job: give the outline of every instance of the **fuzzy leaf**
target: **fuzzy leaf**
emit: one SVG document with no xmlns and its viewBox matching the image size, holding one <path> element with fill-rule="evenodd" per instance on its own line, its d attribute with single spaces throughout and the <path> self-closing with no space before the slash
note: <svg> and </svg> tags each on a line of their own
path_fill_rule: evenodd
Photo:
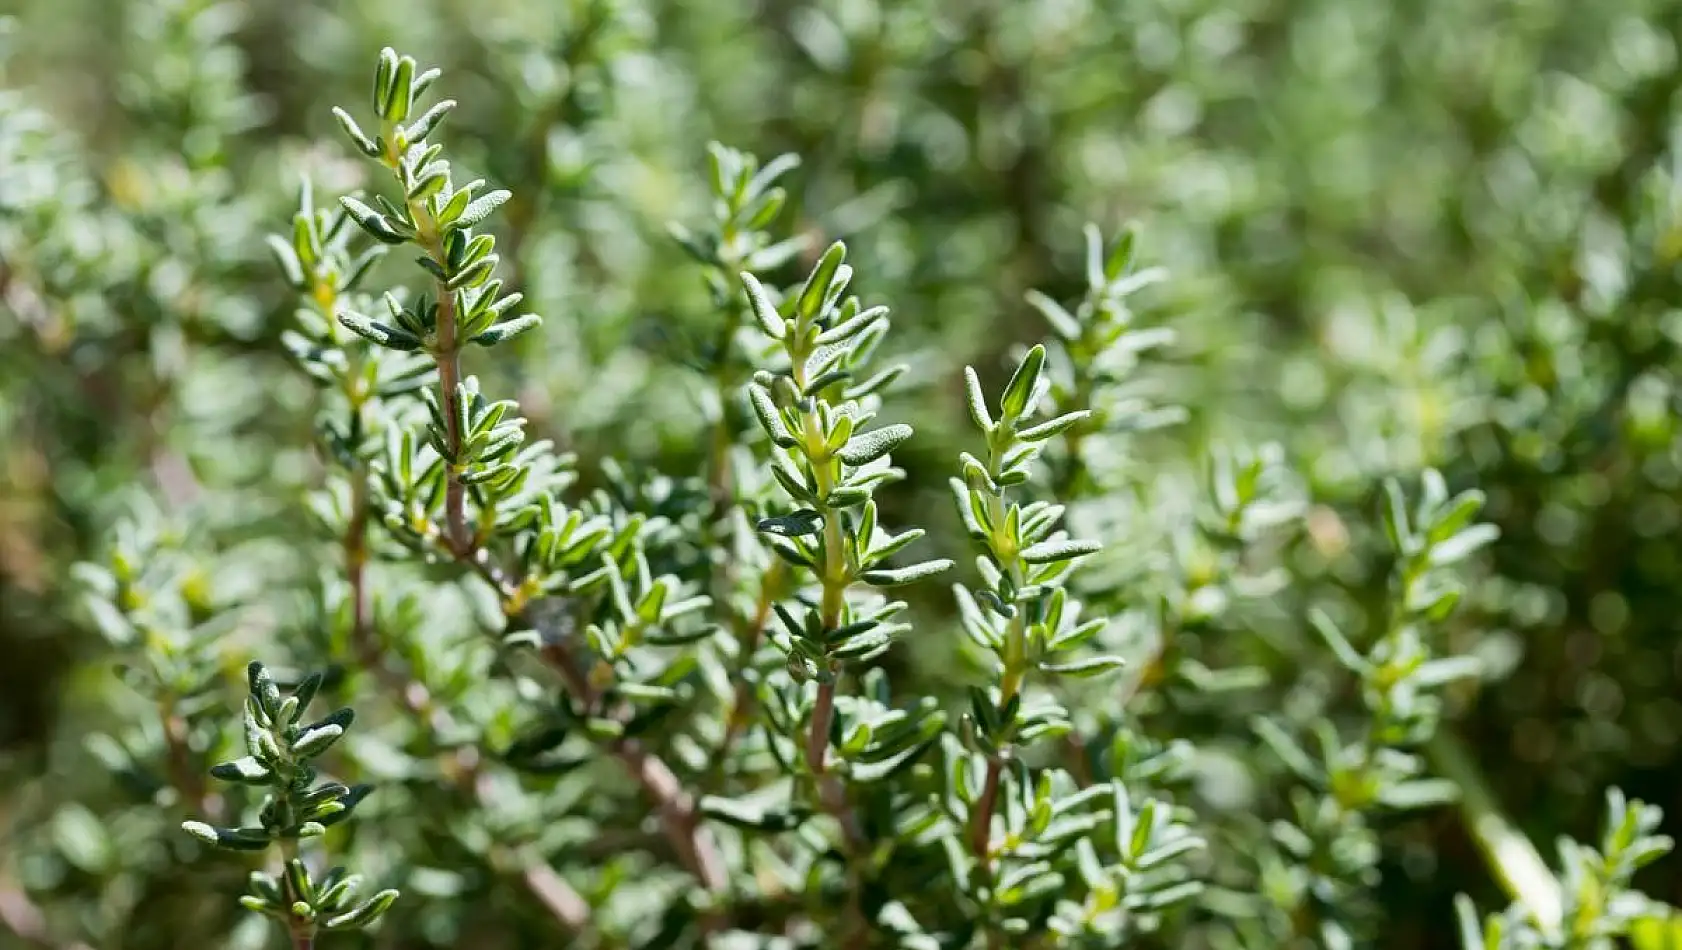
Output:
<svg viewBox="0 0 1682 950">
<path fill-rule="evenodd" d="M 709 795 L 702 798 L 699 803 L 700 812 L 709 818 L 743 829 L 766 832 L 778 832 L 790 830 L 798 826 L 807 815 L 788 805 L 770 805 Z"/>
<path fill-rule="evenodd" d="M 387 889 L 376 894 L 363 904 L 349 912 L 328 918 L 323 924 L 328 930 L 338 930 L 361 929 L 374 923 L 386 912 L 399 896 L 399 892 L 394 889 Z"/>
<path fill-rule="evenodd" d="M 1091 678 L 1107 674 L 1126 666 L 1125 660 L 1117 656 L 1099 656 L 1063 663 L 1041 663 L 1038 668 L 1047 673 L 1078 678 Z"/>
<path fill-rule="evenodd" d="M 266 850 L 272 843 L 268 835 L 260 829 L 228 828 L 214 827 L 199 821 L 182 822 L 182 828 L 202 841 L 226 850 L 256 852 Z"/>
<path fill-rule="evenodd" d="M 1037 391 L 1046 356 L 1044 346 L 1036 344 L 1026 355 L 1007 384 L 1000 398 L 999 406 L 1002 416 L 1008 420 L 1016 420 L 1027 414 L 1032 399 Z"/>
<path fill-rule="evenodd" d="M 512 197 L 512 193 L 504 189 L 498 189 L 485 194 L 467 204 L 458 216 L 446 223 L 440 222 L 443 226 L 453 229 L 469 228 L 481 222 Z"/>
<path fill-rule="evenodd" d="M 412 352 L 420 349 L 423 343 L 419 338 L 399 328 L 375 321 L 365 315 L 349 310 L 342 310 L 338 315 L 339 322 L 348 329 L 360 336 L 382 347 L 403 352 Z"/>
<path fill-rule="evenodd" d="M 381 153 L 377 144 L 365 134 L 353 117 L 345 110 L 339 107 L 335 107 L 331 110 L 335 118 L 359 150 L 371 158 L 378 158 Z"/>
<path fill-rule="evenodd" d="M 838 453 L 842 460 L 853 466 L 863 466 L 884 456 L 913 435 L 914 431 L 909 425 L 895 424 L 876 429 L 869 432 L 854 435 L 851 439 Z"/>
<path fill-rule="evenodd" d="M 742 272 L 739 276 L 750 302 L 750 309 L 764 332 L 774 339 L 781 340 L 786 332 L 786 323 L 777 311 L 759 280 L 752 273 Z"/>
<path fill-rule="evenodd" d="M 792 513 L 763 519 L 759 521 L 756 527 L 761 532 L 787 537 L 798 537 L 818 534 L 822 527 L 823 517 L 819 512 L 809 509 L 803 509 Z"/>
<path fill-rule="evenodd" d="M 268 784 L 275 774 L 250 755 L 236 760 L 218 764 L 210 769 L 211 776 L 223 781 L 252 785 Z"/>
<path fill-rule="evenodd" d="M 953 562 L 947 559 L 940 559 L 912 565 L 902 568 L 876 569 L 865 571 L 859 575 L 859 580 L 876 587 L 886 587 L 906 585 L 941 573 L 953 567 Z"/>
<path fill-rule="evenodd" d="M 313 728 L 305 732 L 294 742 L 292 750 L 295 755 L 305 758 L 316 757 L 323 753 L 344 735 L 344 728 L 336 724 L 328 724 Z"/>
<path fill-rule="evenodd" d="M 511 339 L 539 326 L 542 322 L 542 318 L 535 314 L 526 314 L 492 326 L 473 337 L 470 342 L 483 347 L 491 347 Z"/>
<path fill-rule="evenodd" d="M 1061 562 L 1096 553 L 1102 550 L 1102 545 L 1095 541 L 1074 539 L 1061 539 L 1041 542 L 1030 546 L 1021 551 L 1022 559 L 1031 564 L 1040 564 Z"/>
<path fill-rule="evenodd" d="M 1088 410 L 1077 410 L 1023 430 L 1016 434 L 1025 441 L 1034 442 L 1047 440 L 1088 419 L 1093 414 Z"/>
</svg>

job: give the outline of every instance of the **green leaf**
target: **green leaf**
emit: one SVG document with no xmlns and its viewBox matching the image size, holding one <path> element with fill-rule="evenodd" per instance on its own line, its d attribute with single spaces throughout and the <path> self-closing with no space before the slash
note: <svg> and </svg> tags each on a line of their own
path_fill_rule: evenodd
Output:
<svg viewBox="0 0 1682 950">
<path fill-rule="evenodd" d="M 643 643 L 650 646 L 677 647 L 689 645 L 706 639 L 718 633 L 720 628 L 709 625 L 691 631 L 675 632 L 660 630 L 650 632 L 644 635 Z"/>
<path fill-rule="evenodd" d="M 1429 560 L 1432 565 L 1438 567 L 1446 567 L 1462 561 L 1480 549 L 1496 540 L 1500 534 L 1499 528 L 1491 524 L 1479 524 L 1468 528 L 1442 541 L 1432 544 L 1429 550 Z"/>
<path fill-rule="evenodd" d="M 272 844 L 269 836 L 260 829 L 223 828 L 211 826 L 199 821 L 182 822 L 182 829 L 207 843 L 228 850 L 253 852 L 266 850 Z"/>
<path fill-rule="evenodd" d="M 1319 608 L 1315 608 L 1310 611 L 1308 618 L 1310 624 L 1326 643 L 1340 663 L 1351 672 L 1360 673 L 1367 669 L 1368 665 L 1366 661 L 1343 635 L 1329 615 Z"/>
<path fill-rule="evenodd" d="M 1036 344 L 1025 356 L 1002 393 L 999 404 L 1001 414 L 1005 419 L 1014 421 L 1025 415 L 1030 407 L 1030 403 L 1037 391 L 1046 356 L 1044 345 Z"/>
<path fill-rule="evenodd" d="M 863 311 L 820 334 L 815 341 L 821 346 L 837 344 L 859 335 L 884 317 L 888 312 L 888 307 L 876 306 Z"/>
<path fill-rule="evenodd" d="M 1022 440 L 1030 442 L 1044 441 L 1065 431 L 1073 426 L 1090 418 L 1093 414 L 1088 410 L 1077 410 L 1023 430 L 1017 433 Z"/>
<path fill-rule="evenodd" d="M 220 780 L 250 785 L 266 785 L 274 778 L 274 773 L 250 755 L 236 760 L 219 764 L 212 767 L 210 771 L 211 776 Z"/>
<path fill-rule="evenodd" d="M 297 290 L 303 290 L 306 286 L 305 276 L 297 253 L 289 243 L 277 235 L 268 235 L 265 240 L 267 245 L 281 270 L 288 285 Z"/>
<path fill-rule="evenodd" d="M 797 827 L 810 813 L 786 804 L 774 805 L 708 795 L 700 799 L 699 810 L 707 817 L 742 829 L 765 832 L 783 832 Z"/>
<path fill-rule="evenodd" d="M 420 349 L 423 344 L 422 340 L 403 330 L 374 320 L 362 314 L 348 310 L 341 310 L 338 315 L 338 321 L 349 330 L 381 347 L 402 352 L 412 352 Z"/>
<path fill-rule="evenodd" d="M 332 113 L 346 133 L 351 139 L 354 145 L 368 157 L 377 158 L 382 154 L 378 145 L 366 135 L 348 112 L 342 108 L 334 107 Z"/>
<path fill-rule="evenodd" d="M 1317 782 L 1322 778 L 1320 770 L 1298 744 L 1280 726 L 1268 719 L 1258 717 L 1252 720 L 1252 726 L 1257 735 L 1286 766 L 1306 781 Z"/>
<path fill-rule="evenodd" d="M 1384 480 L 1384 489 L 1387 501 L 1383 514 L 1383 523 L 1388 538 L 1394 550 L 1405 555 L 1410 553 L 1412 533 L 1409 523 L 1406 501 L 1399 483 L 1393 478 Z"/>
<path fill-rule="evenodd" d="M 498 189 L 490 192 L 470 202 L 455 219 L 447 222 L 440 222 L 441 226 L 453 229 L 460 229 L 472 227 L 482 221 L 512 197 L 512 193 L 504 189 Z"/>
<path fill-rule="evenodd" d="M 381 49 L 375 71 L 373 94 L 373 108 L 377 114 L 382 112 L 390 95 L 393 77 L 399 62 L 399 57 L 395 50 L 389 46 Z"/>
<path fill-rule="evenodd" d="M 1032 564 L 1056 563 L 1096 553 L 1102 550 L 1102 545 L 1095 541 L 1071 539 L 1052 539 L 1032 545 L 1022 550 L 1020 555 L 1025 562 Z"/>
<path fill-rule="evenodd" d="M 399 59 L 380 109 L 382 118 L 391 123 L 400 123 L 406 119 L 413 102 L 413 93 L 412 86 L 416 64 L 412 57 L 404 56 Z"/>
<path fill-rule="evenodd" d="M 394 889 L 387 889 L 376 894 L 366 902 L 350 912 L 331 917 L 323 923 L 328 930 L 338 930 L 361 929 L 374 923 L 386 912 L 399 896 L 399 892 Z"/>
<path fill-rule="evenodd" d="M 964 372 L 967 403 L 971 418 L 982 432 L 991 435 L 995 424 L 987 410 L 985 394 L 978 376 L 973 367 L 966 366 Z"/>
<path fill-rule="evenodd" d="M 72 866 L 88 874 L 102 875 L 111 870 L 117 853 L 116 843 L 104 823 L 88 809 L 80 804 L 72 802 L 58 808 L 51 820 L 52 841 L 58 851 Z"/>
<path fill-rule="evenodd" d="M 305 732 L 293 743 L 292 750 L 295 755 L 304 758 L 313 758 L 323 753 L 344 735 L 344 728 L 336 724 L 328 724 L 313 728 Z"/>
<path fill-rule="evenodd" d="M 914 430 L 908 425 L 896 424 L 879 428 L 865 433 L 853 435 L 846 445 L 842 447 L 838 454 L 843 461 L 854 466 L 863 466 L 883 457 L 914 434 Z"/>
<path fill-rule="evenodd" d="M 317 672 L 308 675 L 300 682 L 293 693 L 298 702 L 296 715 L 300 716 L 313 701 L 323 683 L 325 678 L 322 673 Z M 296 717 L 291 721 L 296 722 Z"/>
<path fill-rule="evenodd" d="M 443 119 L 458 104 L 452 99 L 444 99 L 436 103 L 412 123 L 404 129 L 404 136 L 411 145 L 425 140 Z"/>
<path fill-rule="evenodd" d="M 491 347 L 507 341 L 539 326 L 542 322 L 542 318 L 535 314 L 526 314 L 492 326 L 471 338 L 471 342 L 483 347 Z"/>
<path fill-rule="evenodd" d="M 1135 258 L 1138 236 L 1138 230 L 1131 226 L 1123 230 L 1105 260 L 1103 268 L 1103 276 L 1108 281 L 1116 281 L 1132 268 Z"/>
<path fill-rule="evenodd" d="M 1149 871 L 1192 851 L 1202 849 L 1206 844 L 1201 838 L 1191 835 L 1186 835 L 1170 840 L 1141 854 L 1136 860 L 1135 865 L 1136 869 L 1141 872 Z"/>
<path fill-rule="evenodd" d="M 1473 679 L 1482 675 L 1484 668 L 1482 660 L 1478 656 L 1462 655 L 1441 658 L 1425 662 L 1414 673 L 1411 679 L 1416 687 L 1431 688 L 1462 679 Z"/>
<path fill-rule="evenodd" d="M 1454 782 L 1444 779 L 1421 779 L 1386 784 L 1378 790 L 1378 800 L 1387 807 L 1399 810 L 1413 810 L 1450 804 L 1459 799 L 1459 790 Z"/>
<path fill-rule="evenodd" d="M 403 243 L 409 239 L 404 230 L 400 230 L 397 224 L 385 216 L 352 197 L 344 196 L 339 199 L 341 203 L 360 227 L 371 236 L 384 243 L 394 245 Z"/>
<path fill-rule="evenodd" d="M 764 332 L 773 339 L 782 340 L 786 333 L 786 323 L 770 300 L 763 286 L 753 274 L 743 271 L 739 276 L 750 303 L 750 309 Z"/>
<path fill-rule="evenodd" d="M 886 781 L 912 767 L 923 754 L 935 745 L 939 738 L 940 731 L 937 727 L 932 735 L 925 740 L 880 756 L 867 753 L 865 757 L 848 763 L 848 777 L 853 781 L 861 783 L 872 783 Z"/>
<path fill-rule="evenodd" d="M 776 445 L 783 448 L 791 448 L 798 444 L 782 421 L 780 412 L 773 403 L 769 394 L 762 387 L 751 383 L 748 387 L 750 403 L 761 426 Z"/>
<path fill-rule="evenodd" d="M 796 303 L 796 311 L 808 320 L 817 317 L 825 302 L 831 294 L 846 257 L 846 248 L 843 242 L 837 241 L 830 246 L 813 269 L 800 291 Z"/>
<path fill-rule="evenodd" d="M 1075 317 L 1053 299 L 1037 290 L 1029 290 L 1026 295 L 1026 301 L 1046 318 L 1054 333 L 1066 341 L 1073 341 L 1080 338 L 1082 329 Z"/>
<path fill-rule="evenodd" d="M 789 514 L 767 518 L 760 520 L 756 527 L 761 532 L 787 537 L 798 537 L 818 534 L 822 527 L 823 516 L 820 512 L 809 509 L 803 509 Z"/>
<path fill-rule="evenodd" d="M 793 566 L 807 568 L 815 568 L 815 561 L 792 542 L 780 536 L 772 535 L 767 538 L 767 543 L 778 556 Z"/>
<path fill-rule="evenodd" d="M 867 584 L 878 587 L 889 587 L 909 584 L 939 574 L 953 567 L 953 562 L 947 559 L 939 559 L 895 569 L 874 569 L 862 572 L 858 579 Z"/>
<path fill-rule="evenodd" d="M 1629 931 L 1629 939 L 1634 950 L 1675 950 L 1682 945 L 1682 914 L 1656 911 L 1632 922 Z"/>
<path fill-rule="evenodd" d="M 1085 260 L 1086 280 L 1089 288 L 1102 288 L 1108 281 L 1106 276 L 1105 259 L 1102 234 L 1096 224 L 1089 222 L 1082 226 L 1086 253 Z"/>
<path fill-rule="evenodd" d="M 281 701 L 280 693 L 272 675 L 262 663 L 253 660 L 248 666 L 248 688 L 251 698 L 256 702 L 268 721 L 265 725 L 274 722 L 278 714 Z"/>
<path fill-rule="evenodd" d="M 1470 897 L 1463 893 L 1454 897 L 1454 907 L 1463 950 L 1499 950 L 1501 939 L 1498 925 L 1492 917 L 1491 924 L 1495 932 L 1490 934 L 1494 939 L 1486 943 L 1486 932 L 1479 920 L 1477 910 Z M 1658 946 L 1646 947 L 1637 942 L 1638 950 L 1660 950 Z"/>
<path fill-rule="evenodd" d="M 1126 663 L 1124 659 L 1118 656 L 1098 656 L 1065 663 L 1039 663 L 1039 669 L 1051 674 L 1081 678 L 1091 678 L 1104 675 L 1124 667 Z"/>
</svg>

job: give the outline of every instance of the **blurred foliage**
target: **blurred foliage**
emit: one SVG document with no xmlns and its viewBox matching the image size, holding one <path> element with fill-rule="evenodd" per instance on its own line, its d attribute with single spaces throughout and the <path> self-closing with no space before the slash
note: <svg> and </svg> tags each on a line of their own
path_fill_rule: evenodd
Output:
<svg viewBox="0 0 1682 950">
<path fill-rule="evenodd" d="M 438 565 L 373 563 L 381 636 L 468 736 L 420 737 L 415 704 L 379 700 L 356 672 L 342 573 L 307 500 L 330 481 L 314 447 L 320 398 L 286 346 L 300 297 L 270 260 L 263 236 L 288 229 L 304 174 L 324 197 L 380 187 L 379 166 L 357 160 L 329 110 L 366 101 L 370 62 L 388 44 L 442 68 L 460 106 L 440 135 L 455 163 L 514 193 L 492 222 L 504 279 L 544 327 L 462 361 L 495 397 L 517 398 L 529 432 L 577 459 L 570 496 L 684 516 L 703 489 L 648 473 L 705 473 L 755 422 L 733 399 L 754 367 L 731 364 L 736 258 L 696 262 L 669 227 L 699 232 L 716 214 L 706 143 L 798 158 L 775 237 L 804 239 L 802 253 L 756 274 L 795 286 L 830 242 L 845 239 L 859 294 L 893 306 L 892 357 L 913 367 L 894 389 L 892 418 L 918 430 L 893 456 L 907 477 L 876 495 L 884 523 L 928 527 L 927 556 L 972 556 L 948 484 L 961 451 L 978 452 L 962 368 L 997 395 L 1031 342 L 1056 337 L 1047 365 L 1055 411 L 1091 408 L 1138 431 L 1075 429 L 1044 461 L 1073 533 L 1105 542 L 1069 583 L 1130 665 L 1063 698 L 1094 762 L 1192 808 L 1211 837 L 1202 901 L 1170 922 L 1159 946 L 1285 945 L 1254 905 L 1359 907 L 1352 939 L 1406 948 L 1458 946 L 1454 894 L 1501 907 L 1549 872 L 1502 845 L 1596 834 L 1609 787 L 1682 815 L 1682 641 L 1671 594 L 1682 579 L 1682 434 L 1677 428 L 1682 246 L 1682 4 L 1671 0 L 1420 0 L 1136 0 L 688 4 L 663 1 L 12 0 L 0 42 L 0 925 L 0 948 L 30 932 L 56 947 L 261 946 L 233 903 L 242 875 L 175 831 L 217 795 L 195 776 L 230 755 L 229 715 L 252 657 L 289 674 L 335 662 L 325 690 L 365 715 L 339 766 L 394 790 L 370 797 L 351 841 L 363 874 L 403 886 L 375 946 L 516 946 L 554 937 L 542 900 L 509 882 L 553 861 L 616 922 L 667 908 L 680 863 L 625 813 L 646 810 L 611 769 L 553 781 L 537 796 L 506 775 L 475 791 L 455 784 L 435 747 L 508 744 L 534 701 L 509 678 L 480 689 L 469 673 L 502 661 L 471 635 L 497 609 Z M 1501 539 L 1458 568 L 1461 609 L 1429 627 L 1432 656 L 1477 658 L 1479 675 L 1439 689 L 1441 725 L 1419 768 L 1458 787 L 1460 802 L 1355 825 L 1323 811 L 1332 770 L 1314 736 L 1355 743 L 1372 710 L 1337 641 L 1364 656 L 1393 637 L 1397 541 L 1384 532 L 1387 478 L 1406 485 L 1404 508 L 1476 487 Z M 962 697 L 993 668 L 966 649 L 959 599 L 930 583 L 906 588 L 914 630 L 880 660 L 902 696 Z M 126 596 L 144 597 L 167 657 L 220 678 L 141 695 L 111 673 L 136 647 Z M 1125 289 L 1091 277 L 1080 227 L 1090 220 L 1106 235 L 1142 222 L 1141 260 L 1170 274 Z M 390 253 L 367 278 L 381 289 L 415 277 L 410 253 Z M 1675 861 L 1643 873 L 1644 891 L 1682 902 Z M 1578 882 L 1611 872 L 1567 847 L 1559 873 Z M 656 569 L 688 575 L 700 554 L 673 543 Z M 1277 854 L 1254 846 L 1275 819 L 1292 823 Z M 474 794 L 494 822 L 448 820 Z"/>
</svg>

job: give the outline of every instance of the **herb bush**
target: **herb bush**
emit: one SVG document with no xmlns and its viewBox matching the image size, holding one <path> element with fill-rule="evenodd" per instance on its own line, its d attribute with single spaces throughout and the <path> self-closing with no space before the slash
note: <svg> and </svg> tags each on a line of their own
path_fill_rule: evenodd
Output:
<svg viewBox="0 0 1682 950">
<path fill-rule="evenodd" d="M 1682 945 L 1667 823 L 1677 814 L 1681 446 L 1675 426 L 1682 216 L 1675 98 L 1682 85 L 1682 4 L 1667 0 L 1144 2 L 687 4 L 650 0 L 453 3 L 21 0 L 0 39 L 0 947 L 1245 947 L 1667 948 Z"/>
</svg>

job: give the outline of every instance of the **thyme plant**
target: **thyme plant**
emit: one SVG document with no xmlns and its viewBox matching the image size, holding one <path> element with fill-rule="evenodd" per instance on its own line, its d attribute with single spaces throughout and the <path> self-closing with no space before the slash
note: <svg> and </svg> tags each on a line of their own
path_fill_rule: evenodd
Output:
<svg viewBox="0 0 1682 950">
<path fill-rule="evenodd" d="M 308 110 L 266 144 L 269 101 L 245 86 L 305 62 L 245 50 L 242 29 L 293 28 L 295 12 L 176 0 L 133 11 L 136 55 L 119 63 L 122 157 L 105 165 L 29 97 L 0 89 L 0 359 L 41 393 L 0 380 L 0 426 L 18 499 L 58 499 L 65 525 L 20 533 L 0 509 L 0 579 L 57 627 L 98 635 L 66 647 L 65 718 L 38 751 L 0 757 L 0 947 L 376 947 L 794 948 L 1332 948 L 1391 945 L 1411 912 L 1469 949 L 1667 947 L 1679 918 L 1635 877 L 1671 850 L 1660 810 L 1609 786 L 1599 843 L 1563 838 L 1550 868 L 1530 840 L 1560 828 L 1506 814 L 1514 790 L 1466 745 L 1508 674 L 1515 616 L 1553 609 L 1509 578 L 1535 532 L 1567 533 L 1571 507 L 1508 484 L 1514 466 L 1662 470 L 1671 178 L 1642 164 L 1578 191 L 1618 212 L 1623 282 L 1585 264 L 1571 312 L 1480 334 L 1488 372 L 1454 370 L 1442 322 L 1359 298 L 1323 274 L 1301 292 L 1338 313 L 1281 367 L 1257 367 L 1258 340 L 1219 327 L 1246 294 L 1265 310 L 1282 292 L 1265 274 L 1200 274 L 1198 248 L 1274 241 L 1271 223 L 1065 229 L 1078 213 L 1119 218 L 1113 188 L 1038 190 L 1067 162 L 1110 141 L 1084 111 L 1121 102 L 1160 125 L 1175 90 L 1081 97 L 1121 36 L 1174 35 L 1172 4 L 1044 13 L 848 3 L 765 13 L 812 67 L 784 86 L 759 79 L 784 65 L 757 25 L 655 3 L 571 3 L 381 25 L 449 68 L 386 48 L 354 77 L 360 103 Z M 779 104 L 773 158 L 695 136 L 690 107 L 748 88 Z M 1225 70 L 1221 37 L 1259 12 L 1207 12 L 1183 54 Z M 373 28 L 315 9 L 327 24 L 318 65 L 349 88 L 332 52 Z M 951 89 L 916 84 L 949 54 L 979 117 L 957 122 Z M 1453 858 L 1458 899 L 1396 908 Z M 19 536 L 75 569 L 23 578 Z M 943 178 L 996 199 L 996 218 L 953 207 Z M 1601 577 L 1590 625 L 1634 624 Z M 1293 43 L 1318 50 L 1342 13 L 1315 10 Z M 1461 823 L 1471 847 L 1422 843 L 1428 823 Z M 750 37 L 724 70 L 708 30 Z M 1305 413 L 1319 390 L 1347 393 L 1333 420 Z M 1596 429 L 1621 399 L 1629 445 Z M 1579 508 L 1611 495 L 1584 482 L 1566 493 Z M 921 190 L 902 194 L 889 173 L 910 163 Z M 1601 702 L 1619 684 L 1588 679 L 1582 702 Z M 1543 403 L 1581 427 L 1556 432 Z M 1489 225 L 1466 200 L 1463 230 Z M 1042 91 L 1070 108 L 1042 115 Z"/>
</svg>

